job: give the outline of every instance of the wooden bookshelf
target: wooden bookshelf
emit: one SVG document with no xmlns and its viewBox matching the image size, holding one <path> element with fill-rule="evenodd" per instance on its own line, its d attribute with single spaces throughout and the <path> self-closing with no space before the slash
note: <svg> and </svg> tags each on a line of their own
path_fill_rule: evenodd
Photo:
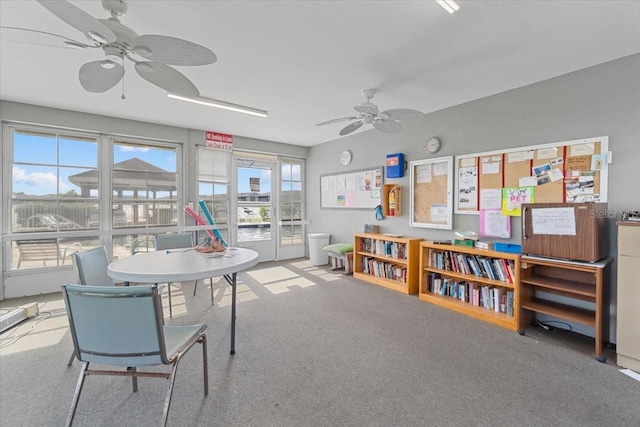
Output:
<svg viewBox="0 0 640 427">
<path fill-rule="evenodd" d="M 525 329 L 534 319 L 535 313 L 539 313 L 581 324 L 594 328 L 595 336 L 595 356 L 601 363 L 605 361 L 602 351 L 605 344 L 606 322 L 608 318 L 606 309 L 603 299 L 603 292 L 605 272 L 612 259 L 606 259 L 595 263 L 567 261 L 557 259 L 529 256 L 521 256 L 520 292 L 521 297 L 520 308 L 521 312 L 519 330 L 522 335 Z M 564 297 L 566 302 L 557 302 L 550 299 L 543 294 L 550 294 Z M 589 308 L 584 308 L 585 304 L 572 303 L 572 300 L 586 301 Z"/>
<path fill-rule="evenodd" d="M 353 277 L 406 294 L 415 294 L 418 290 L 419 245 L 422 239 L 411 237 L 393 237 L 382 234 L 364 233 L 357 233 L 354 237 Z M 396 278 L 384 277 L 382 276 L 395 274 L 403 276 Z"/>
<path fill-rule="evenodd" d="M 439 244 L 429 241 L 425 241 L 420 244 L 420 262 L 419 295 L 420 299 L 437 305 L 510 330 L 518 330 L 519 322 L 519 290 L 517 284 L 520 279 L 520 268 L 519 255 L 510 253 L 479 249 L 472 247 L 457 245 Z M 495 307 L 496 298 L 490 298 L 494 293 L 498 294 L 498 312 Z M 505 264 L 512 266 L 508 272 L 505 268 Z M 507 297 L 511 301 L 507 305 Z M 505 295 L 503 300 L 499 295 Z"/>
</svg>

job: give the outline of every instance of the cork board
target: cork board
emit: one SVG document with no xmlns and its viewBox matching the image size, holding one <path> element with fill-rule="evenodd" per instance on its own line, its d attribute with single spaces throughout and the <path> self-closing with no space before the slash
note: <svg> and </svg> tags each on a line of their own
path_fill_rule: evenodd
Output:
<svg viewBox="0 0 640 427">
<path fill-rule="evenodd" d="M 453 189 L 453 156 L 440 158 L 411 161 L 410 166 L 410 181 L 411 185 L 410 192 L 411 196 L 410 203 L 410 226 L 415 227 L 446 229 L 452 229 L 453 205 L 452 201 Z"/>
<path fill-rule="evenodd" d="M 608 136 L 536 145 L 505 150 L 456 156 L 456 179 L 467 181 L 456 182 L 455 214 L 476 214 L 493 202 L 500 189 L 517 187 L 534 186 L 534 203 L 607 202 L 608 169 L 611 157 L 608 149 Z M 469 173 L 464 174 L 460 171 L 468 171 L 474 164 L 477 172 L 477 191 L 470 194 L 478 199 L 474 202 L 465 197 L 470 186 Z"/>
</svg>

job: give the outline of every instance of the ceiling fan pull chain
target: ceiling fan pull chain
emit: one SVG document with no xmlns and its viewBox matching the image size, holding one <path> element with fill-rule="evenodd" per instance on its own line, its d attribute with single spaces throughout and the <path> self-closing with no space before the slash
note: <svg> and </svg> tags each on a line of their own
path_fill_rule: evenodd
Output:
<svg viewBox="0 0 640 427">
<path fill-rule="evenodd" d="M 125 75 L 124 60 L 124 51 L 121 57 L 122 67 L 122 92 L 121 99 L 123 100 L 127 99 L 126 98 L 124 93 L 125 91 L 124 84 L 125 86 L 124 79 Z"/>
</svg>

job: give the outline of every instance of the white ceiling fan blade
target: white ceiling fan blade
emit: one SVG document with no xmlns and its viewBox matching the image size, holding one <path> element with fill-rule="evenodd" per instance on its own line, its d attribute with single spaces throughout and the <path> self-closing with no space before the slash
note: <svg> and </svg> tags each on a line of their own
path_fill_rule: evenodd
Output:
<svg viewBox="0 0 640 427">
<path fill-rule="evenodd" d="M 184 75 L 170 66 L 160 63 L 148 61 L 144 61 L 135 63 L 136 72 L 143 78 L 153 84 L 171 93 L 188 97 L 195 97 L 199 96 L 199 91 L 195 85 Z"/>
<path fill-rule="evenodd" d="M 79 8 L 68 2 L 63 0 L 53 1 L 41 0 L 37 0 L 40 4 L 66 23 L 84 33 L 88 37 L 93 40 L 98 40 L 101 38 L 108 43 L 112 43 L 116 41 L 116 37 L 114 33 L 96 19 Z"/>
<path fill-rule="evenodd" d="M 365 123 L 361 120 L 352 123 L 348 125 L 339 132 L 339 135 L 343 136 L 351 133 L 360 128 Z"/>
<path fill-rule="evenodd" d="M 393 120 L 378 119 L 373 122 L 374 128 L 386 133 L 399 133 L 402 129 L 401 124 Z"/>
<path fill-rule="evenodd" d="M 355 117 L 342 117 L 344 118 L 339 118 L 330 120 L 316 124 L 315 126 L 319 126 L 331 124 L 344 121 L 356 120 L 359 118 Z"/>
<path fill-rule="evenodd" d="M 0 40 L 21 43 L 60 48 L 74 48 L 78 49 L 95 47 L 58 35 L 51 33 L 28 29 L 12 27 L 0 27 Z"/>
<path fill-rule="evenodd" d="M 87 63 L 82 66 L 79 71 L 79 79 L 82 86 L 86 91 L 93 93 L 102 93 L 112 88 L 122 79 L 123 75 L 124 69 L 121 65 L 109 60 L 100 60 Z M 111 68 L 105 68 L 104 65 L 105 65 Z"/>
<path fill-rule="evenodd" d="M 381 114 L 388 114 L 388 119 L 395 120 L 407 120 L 412 119 L 423 116 L 424 114 L 418 110 L 408 109 L 392 109 L 388 110 L 384 110 Z"/>
<path fill-rule="evenodd" d="M 210 49 L 195 43 L 173 37 L 158 35 L 143 35 L 136 38 L 132 41 L 134 51 L 147 59 L 166 64 L 184 66 L 194 66 L 211 64 L 218 60 L 216 56 Z"/>
</svg>

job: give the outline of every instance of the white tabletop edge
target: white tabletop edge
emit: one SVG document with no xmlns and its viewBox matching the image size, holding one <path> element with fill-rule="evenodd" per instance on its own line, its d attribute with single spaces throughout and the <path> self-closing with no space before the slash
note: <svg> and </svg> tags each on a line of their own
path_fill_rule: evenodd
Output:
<svg viewBox="0 0 640 427">
<path fill-rule="evenodd" d="M 113 279 L 126 282 L 145 283 L 160 283 L 195 280 L 235 273 L 246 270 L 257 264 L 258 258 L 258 253 L 252 250 L 244 248 L 227 249 L 224 256 L 213 257 L 217 255 L 199 253 L 194 251 L 181 252 L 163 251 L 142 253 L 112 262 L 108 267 L 108 275 Z"/>
</svg>

